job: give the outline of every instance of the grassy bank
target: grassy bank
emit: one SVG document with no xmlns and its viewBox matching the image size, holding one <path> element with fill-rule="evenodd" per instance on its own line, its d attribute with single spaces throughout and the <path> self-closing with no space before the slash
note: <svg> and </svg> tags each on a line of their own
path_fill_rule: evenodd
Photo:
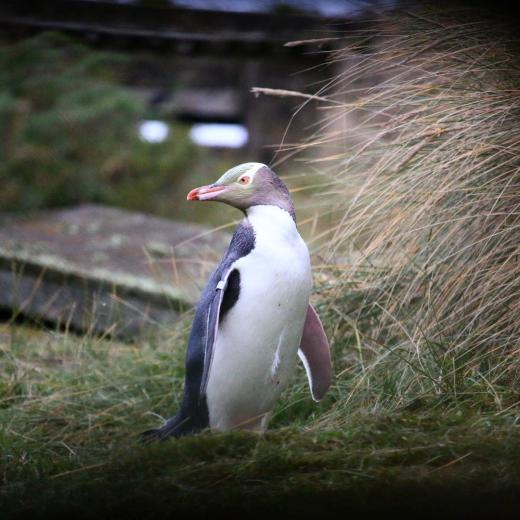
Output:
<svg viewBox="0 0 520 520">
<path fill-rule="evenodd" d="M 182 384 L 183 343 L 189 319 L 167 341 L 137 346 L 7 324 L 1 329 L 0 472 L 2 477 L 1 502 L 4 519 L 29 513 L 43 517 L 67 512 L 81 518 L 108 516 L 154 517 L 160 514 L 201 515 L 217 509 L 258 513 L 280 507 L 307 515 L 321 511 L 414 512 L 434 503 L 438 510 L 492 508 L 507 509 L 517 505 L 515 491 L 520 482 L 520 445 L 518 394 L 511 389 L 499 390 L 500 410 L 486 392 L 456 398 L 453 394 L 423 396 L 405 406 L 378 406 L 378 395 L 366 407 L 349 397 L 354 381 L 347 370 L 321 405 L 311 402 L 302 369 L 276 409 L 269 433 L 262 437 L 247 433 L 206 434 L 146 447 L 137 442 L 138 433 L 161 421 L 152 412 L 166 416 L 176 409 Z M 336 350 L 335 370 L 346 368 Z M 379 388 L 380 400 L 391 389 Z M 348 351 L 348 345 L 337 346 Z"/>
</svg>

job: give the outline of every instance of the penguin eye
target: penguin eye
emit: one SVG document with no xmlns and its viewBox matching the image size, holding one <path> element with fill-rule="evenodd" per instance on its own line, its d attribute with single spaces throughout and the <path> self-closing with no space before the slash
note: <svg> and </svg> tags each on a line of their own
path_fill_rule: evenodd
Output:
<svg viewBox="0 0 520 520">
<path fill-rule="evenodd" d="M 251 180 L 249 176 L 245 175 L 241 177 L 240 177 L 238 181 L 238 183 L 244 185 L 249 184 L 250 180 Z"/>
</svg>

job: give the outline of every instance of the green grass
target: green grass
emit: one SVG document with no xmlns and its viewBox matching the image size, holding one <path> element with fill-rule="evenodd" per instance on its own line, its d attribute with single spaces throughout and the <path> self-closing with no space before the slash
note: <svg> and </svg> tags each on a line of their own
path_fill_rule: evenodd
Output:
<svg viewBox="0 0 520 520">
<path fill-rule="evenodd" d="M 66 512 L 82 518 L 109 516 L 155 517 L 163 513 L 179 516 L 203 515 L 216 509 L 258 513 L 284 507 L 286 511 L 313 514 L 321 509 L 353 512 L 418 511 L 432 503 L 441 508 L 513 507 L 518 504 L 513 492 L 520 483 L 520 433 L 518 395 L 504 388 L 500 393 L 501 410 L 486 391 L 456 398 L 455 394 L 422 395 L 413 390 L 406 405 L 395 394 L 391 373 L 387 373 L 387 386 L 374 379 L 370 393 L 359 384 L 359 374 L 348 371 L 335 381 L 329 396 L 318 406 L 311 401 L 302 369 L 276 408 L 269 432 L 262 436 L 240 432 L 225 434 L 208 433 L 149 446 L 138 443 L 138 433 L 161 422 L 155 413 L 166 416 L 176 410 L 182 387 L 184 346 L 190 315 L 164 340 L 135 345 L 7 324 L 0 329 L 0 460 L 2 519 L 28 514 L 50 516 Z M 335 342 L 335 374 L 346 370 L 352 344 Z"/>
</svg>

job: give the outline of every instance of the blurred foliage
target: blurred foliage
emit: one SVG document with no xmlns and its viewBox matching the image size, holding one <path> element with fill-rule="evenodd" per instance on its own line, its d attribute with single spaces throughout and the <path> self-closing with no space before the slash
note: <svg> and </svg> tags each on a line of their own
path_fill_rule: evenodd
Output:
<svg viewBox="0 0 520 520">
<path fill-rule="evenodd" d="M 169 200 L 168 191 L 175 190 L 176 185 L 175 174 L 196 171 L 194 163 L 204 158 L 206 152 L 192 144 L 184 127 L 174 124 L 167 140 L 160 144 L 151 144 L 138 140 L 137 122 L 150 116 L 143 101 L 122 84 L 129 59 L 121 54 L 94 51 L 59 33 L 46 33 L 12 44 L 0 46 L 0 147 L 0 206 L 3 211 L 22 211 L 87 202 L 96 202 L 164 214 L 172 213 L 171 204 L 161 203 L 158 199 Z"/>
</svg>

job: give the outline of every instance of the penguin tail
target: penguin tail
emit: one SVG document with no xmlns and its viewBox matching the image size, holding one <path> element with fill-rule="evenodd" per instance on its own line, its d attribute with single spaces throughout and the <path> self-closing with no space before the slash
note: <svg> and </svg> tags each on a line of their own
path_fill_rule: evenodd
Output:
<svg viewBox="0 0 520 520">
<path fill-rule="evenodd" d="M 145 431 L 140 434 L 140 441 L 146 444 L 165 440 L 169 438 L 177 438 L 191 433 L 195 433 L 198 429 L 193 427 L 189 417 L 184 417 L 177 415 L 166 421 L 162 427 Z"/>
</svg>

